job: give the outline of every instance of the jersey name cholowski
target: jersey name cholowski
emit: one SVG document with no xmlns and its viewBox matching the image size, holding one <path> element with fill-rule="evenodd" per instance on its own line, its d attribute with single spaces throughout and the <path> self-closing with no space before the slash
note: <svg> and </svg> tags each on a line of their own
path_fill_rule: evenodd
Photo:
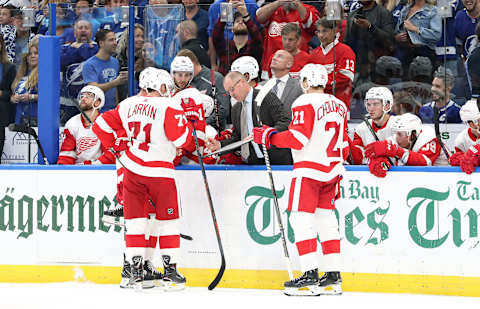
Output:
<svg viewBox="0 0 480 309">
<path fill-rule="evenodd" d="M 337 113 L 342 117 L 346 116 L 347 111 L 345 106 L 334 101 L 327 101 L 319 107 L 317 111 L 317 118 L 318 120 L 322 119 L 325 115 L 333 112 Z"/>
</svg>

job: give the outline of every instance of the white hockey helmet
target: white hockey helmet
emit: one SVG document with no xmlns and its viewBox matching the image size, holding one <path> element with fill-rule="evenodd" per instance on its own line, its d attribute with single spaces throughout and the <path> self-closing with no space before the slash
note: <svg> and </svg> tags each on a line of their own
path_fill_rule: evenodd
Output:
<svg viewBox="0 0 480 309">
<path fill-rule="evenodd" d="M 321 87 L 325 88 L 328 81 L 328 74 L 326 68 L 322 65 L 318 64 L 314 64 L 308 63 L 310 64 L 305 65 L 300 72 L 300 77 L 299 81 L 301 86 L 304 91 L 307 91 L 311 87 Z M 304 87 L 303 83 L 306 79 L 308 86 Z"/>
<path fill-rule="evenodd" d="M 422 125 L 421 119 L 417 116 L 413 114 L 409 113 L 405 113 L 396 117 L 395 118 L 392 124 L 392 130 L 394 133 L 397 132 L 404 132 L 408 134 L 406 135 L 411 135 L 412 132 L 415 131 L 417 135 L 420 133 Z"/>
<path fill-rule="evenodd" d="M 174 81 L 171 75 L 165 70 L 161 69 L 157 69 L 159 72 L 160 78 L 159 76 L 161 85 L 164 84 L 166 89 L 166 93 L 162 93 L 160 90 L 160 94 L 165 97 L 172 97 L 175 92 L 175 86 Z"/>
<path fill-rule="evenodd" d="M 248 56 L 242 56 L 237 59 L 232 63 L 231 67 L 231 71 L 236 71 L 241 73 L 245 75 L 248 72 L 249 76 L 248 82 L 249 82 L 253 79 L 258 78 L 259 66 L 257 61 L 254 57 Z"/>
<path fill-rule="evenodd" d="M 377 99 L 382 101 L 384 113 L 388 113 L 390 111 L 393 104 L 393 96 L 391 91 L 386 87 L 380 86 L 382 87 L 373 87 L 368 90 L 366 94 L 364 103 L 366 104 L 370 99 Z"/>
<path fill-rule="evenodd" d="M 171 63 L 170 72 L 172 76 L 176 72 L 188 72 L 192 74 L 192 78 L 193 78 L 194 68 L 193 62 L 188 57 L 184 56 L 176 56 Z"/>
<path fill-rule="evenodd" d="M 462 121 L 467 122 L 472 121 L 476 121 L 480 119 L 480 112 L 478 108 L 476 100 L 469 100 L 462 106 L 459 113 Z"/>
<path fill-rule="evenodd" d="M 214 102 L 213 98 L 205 94 L 201 94 L 200 101 L 202 104 L 203 105 L 205 118 L 208 118 L 212 113 L 214 109 Z"/>
<path fill-rule="evenodd" d="M 99 87 L 91 85 L 87 85 L 82 88 L 79 93 L 78 98 L 79 102 L 80 102 L 82 94 L 85 93 L 91 93 L 95 96 L 93 101 L 94 103 L 98 100 L 100 100 L 100 104 L 97 106 L 93 105 L 93 108 L 99 110 L 104 106 L 105 102 L 105 97 L 104 93 Z"/>
</svg>

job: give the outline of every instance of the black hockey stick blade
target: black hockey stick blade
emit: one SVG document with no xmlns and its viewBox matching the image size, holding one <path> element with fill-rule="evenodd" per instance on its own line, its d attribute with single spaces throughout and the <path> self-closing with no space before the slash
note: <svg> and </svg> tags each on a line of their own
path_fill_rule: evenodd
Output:
<svg viewBox="0 0 480 309">
<path fill-rule="evenodd" d="M 225 271 L 226 265 L 224 255 L 222 255 L 222 259 L 221 264 L 219 271 L 217 275 L 208 287 L 208 290 L 213 290 L 218 284 L 222 278 Z"/>
</svg>

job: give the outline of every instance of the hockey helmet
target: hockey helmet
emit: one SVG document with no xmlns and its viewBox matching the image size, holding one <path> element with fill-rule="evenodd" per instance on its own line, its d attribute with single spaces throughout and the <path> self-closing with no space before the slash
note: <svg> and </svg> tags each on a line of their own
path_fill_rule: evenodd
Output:
<svg viewBox="0 0 480 309">
<path fill-rule="evenodd" d="M 236 71 L 241 73 L 245 75 L 248 72 L 249 76 L 248 82 L 249 82 L 253 79 L 258 78 L 259 66 L 257 61 L 254 57 L 248 56 L 242 56 L 237 59 L 232 63 L 231 67 L 231 71 Z"/>
<path fill-rule="evenodd" d="M 364 103 L 367 104 L 368 100 L 373 99 L 377 99 L 382 101 L 384 113 L 388 113 L 390 111 L 393 104 L 393 97 L 392 93 L 388 88 L 381 86 L 379 87 L 373 87 L 368 90 L 366 94 Z M 388 108 L 387 106 L 388 103 Z"/>
<path fill-rule="evenodd" d="M 192 74 L 192 78 L 193 78 L 194 68 L 193 62 L 188 57 L 184 56 L 176 56 L 171 63 L 170 72 L 172 76 L 176 72 L 188 72 Z"/>
<path fill-rule="evenodd" d="M 402 77 L 403 75 L 403 70 L 402 65 L 399 59 L 395 57 L 389 56 L 380 56 L 382 57 L 378 58 L 375 64 L 375 73 L 384 77 Z"/>
<path fill-rule="evenodd" d="M 416 56 L 418 57 L 414 58 L 409 67 L 409 76 L 412 80 L 416 77 L 421 76 L 431 77 L 433 69 L 433 67 L 430 59 L 426 57 L 420 56 Z"/>
<path fill-rule="evenodd" d="M 472 121 L 476 121 L 480 119 L 480 113 L 476 100 L 469 100 L 462 106 L 459 113 L 462 121 L 467 122 Z"/>
<path fill-rule="evenodd" d="M 147 67 L 140 73 L 139 80 L 139 87 L 144 90 L 151 89 L 161 93 L 161 85 L 165 85 L 167 89 L 167 95 L 170 96 L 171 94 L 170 88 L 173 87 L 173 82 L 170 76 L 167 71 L 157 69 L 153 67 Z"/>
<path fill-rule="evenodd" d="M 392 124 L 392 130 L 394 133 L 397 132 L 404 132 L 408 135 L 412 135 L 411 134 L 414 130 L 418 135 L 421 130 L 422 124 L 422 123 L 419 117 L 413 114 L 409 113 L 406 113 L 396 117 L 395 118 Z"/>
<path fill-rule="evenodd" d="M 202 103 L 204 110 L 205 118 L 209 117 L 212 113 L 214 108 L 214 102 L 213 98 L 205 94 L 201 94 L 200 102 Z"/>
<path fill-rule="evenodd" d="M 299 81 L 301 86 L 304 91 L 306 91 L 311 87 L 321 87 L 325 88 L 328 81 L 328 75 L 327 71 L 323 65 L 310 63 L 305 65 L 300 72 L 300 77 Z M 307 87 L 304 87 L 304 81 L 306 81 L 308 85 Z"/>
<path fill-rule="evenodd" d="M 78 97 L 79 103 L 80 101 L 83 93 L 90 93 L 94 95 L 94 101 L 93 99 L 94 104 L 97 100 L 100 100 L 100 104 L 97 106 L 93 105 L 93 108 L 99 110 L 104 106 L 105 102 L 105 97 L 104 93 L 99 87 L 91 85 L 86 85 L 88 86 L 83 87 L 79 93 Z"/>
</svg>

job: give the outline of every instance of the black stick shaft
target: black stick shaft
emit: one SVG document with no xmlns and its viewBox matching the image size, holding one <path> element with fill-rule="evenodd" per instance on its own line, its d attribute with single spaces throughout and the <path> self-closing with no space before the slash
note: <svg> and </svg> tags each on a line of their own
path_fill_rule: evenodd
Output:
<svg viewBox="0 0 480 309">
<path fill-rule="evenodd" d="M 205 169 L 203 162 L 203 156 L 199 145 L 198 138 L 196 130 L 194 126 L 194 122 L 192 121 L 193 134 L 196 148 L 199 159 L 199 162 L 202 174 L 209 205 L 215 230 L 218 245 L 221 256 L 221 266 L 217 275 L 207 288 L 210 290 L 212 290 L 217 286 L 221 279 L 224 273 L 226 265 L 224 253 L 218 225 L 213 204 L 206 174 Z"/>
<path fill-rule="evenodd" d="M 362 118 L 366 125 L 368 129 L 369 129 L 376 141 L 380 141 L 376 133 L 373 129 L 372 125 L 369 123 L 367 118 L 363 115 L 362 114 Z M 387 159 L 391 166 L 395 166 L 394 165 L 390 157 L 387 157 Z"/>
</svg>

